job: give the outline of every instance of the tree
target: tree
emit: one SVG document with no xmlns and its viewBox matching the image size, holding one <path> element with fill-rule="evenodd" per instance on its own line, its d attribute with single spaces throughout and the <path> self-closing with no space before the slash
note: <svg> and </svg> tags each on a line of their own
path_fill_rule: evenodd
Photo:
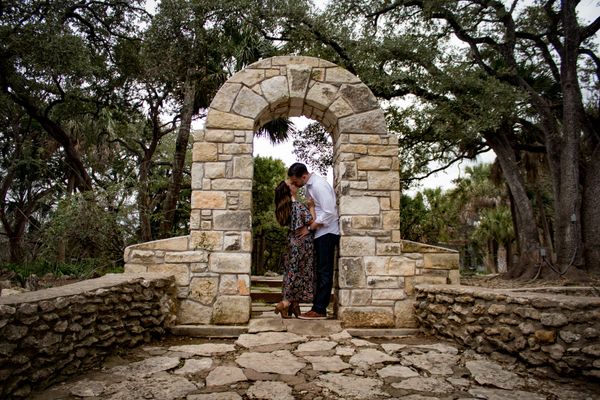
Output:
<svg viewBox="0 0 600 400">
<path fill-rule="evenodd" d="M 445 2 L 401 0 L 389 3 L 375 1 L 357 2 L 348 0 L 333 3 L 323 15 L 313 16 L 307 13 L 289 18 L 288 29 L 282 29 L 278 39 L 286 40 L 290 49 L 302 49 L 335 61 L 360 76 L 380 99 L 412 98 L 418 101 L 411 106 L 389 113 L 391 129 L 401 134 L 401 144 L 406 143 L 406 132 L 423 132 L 420 151 L 414 151 L 422 168 L 432 157 L 446 164 L 491 148 L 495 151 L 510 189 L 519 230 L 520 268 L 513 271 L 515 275 L 533 275 L 539 262 L 540 245 L 533 208 L 523 181 L 523 172 L 518 162 L 524 152 L 545 152 L 548 156 L 549 168 L 553 186 L 555 258 L 562 274 L 573 264 L 582 267 L 581 249 L 582 237 L 588 255 L 598 251 L 599 215 L 595 202 L 599 185 L 587 184 L 597 178 L 598 158 L 598 104 L 584 101 L 581 88 L 587 81 L 592 92 L 596 86 L 600 68 L 592 40 L 600 26 L 599 20 L 581 26 L 576 17 L 576 1 L 549 1 L 544 4 L 521 5 L 515 1 L 509 9 L 503 2 L 470 0 Z M 587 268 L 597 268 L 599 257 L 586 257 Z M 451 47 L 450 37 L 457 39 L 463 47 Z M 582 226 L 582 216 L 589 214 L 589 222 Z M 591 61 L 585 68 L 580 67 L 585 60 Z"/>
<path fill-rule="evenodd" d="M 279 271 L 280 259 L 287 247 L 286 229 L 278 224 L 275 217 L 274 191 L 279 182 L 287 178 L 287 169 L 281 160 L 275 160 L 270 157 L 254 157 L 253 198 L 253 253 L 252 268 L 253 274 L 263 274 L 266 270 Z"/>
</svg>

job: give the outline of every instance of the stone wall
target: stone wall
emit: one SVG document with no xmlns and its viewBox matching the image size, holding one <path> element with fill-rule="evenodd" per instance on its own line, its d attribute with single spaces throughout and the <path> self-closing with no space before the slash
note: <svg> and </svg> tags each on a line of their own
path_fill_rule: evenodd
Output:
<svg viewBox="0 0 600 400">
<path fill-rule="evenodd" d="M 424 285 L 416 287 L 416 317 L 424 332 L 450 338 L 481 353 L 497 352 L 511 355 L 536 368 L 551 367 L 559 373 L 581 375 L 600 378 L 600 299 L 596 291 L 595 296 L 586 296 L 594 292 L 588 289 L 548 290 L 535 291 L 482 289 L 474 287 Z"/>
<path fill-rule="evenodd" d="M 175 276 L 179 306 L 177 312 L 177 324 L 244 324 L 249 321 L 251 309 L 250 286 L 250 265 L 246 260 L 246 255 L 235 252 L 227 253 L 215 252 L 201 239 L 202 235 L 195 235 L 196 242 L 189 236 L 178 237 L 139 244 L 126 248 L 124 256 L 125 263 L 125 273 L 157 272 L 170 274 Z M 240 246 L 240 242 L 233 240 L 228 244 L 228 250 Z"/>
<path fill-rule="evenodd" d="M 4 297 L 0 297 L 0 398 L 26 397 L 31 390 L 42 388 L 67 376 L 98 365 L 115 348 L 121 346 L 130 347 L 149 340 L 154 336 L 160 336 L 175 321 L 175 287 L 173 278 L 164 274 L 141 274 L 135 275 L 113 274 L 69 285 Z"/>
</svg>

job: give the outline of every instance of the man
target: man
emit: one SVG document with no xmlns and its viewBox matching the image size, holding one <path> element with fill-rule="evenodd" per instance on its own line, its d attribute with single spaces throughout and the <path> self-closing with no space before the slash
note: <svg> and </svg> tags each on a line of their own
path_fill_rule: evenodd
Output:
<svg viewBox="0 0 600 400">
<path fill-rule="evenodd" d="M 316 218 L 309 226 L 301 228 L 299 235 L 304 236 L 314 231 L 314 240 L 316 259 L 316 290 L 311 311 L 299 315 L 300 319 L 327 319 L 326 309 L 329 303 L 333 284 L 333 274 L 335 258 L 335 249 L 339 242 L 340 233 L 335 193 L 330 184 L 322 177 L 313 173 L 309 173 L 305 165 L 301 163 L 293 163 L 288 170 L 288 176 L 292 184 L 299 188 L 306 186 L 306 196 L 314 200 L 315 206 Z"/>
</svg>

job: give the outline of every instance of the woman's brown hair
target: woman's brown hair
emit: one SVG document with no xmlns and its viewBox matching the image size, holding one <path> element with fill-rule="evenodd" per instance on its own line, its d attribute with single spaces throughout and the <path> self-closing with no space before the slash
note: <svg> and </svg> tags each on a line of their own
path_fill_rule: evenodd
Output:
<svg viewBox="0 0 600 400">
<path fill-rule="evenodd" d="M 292 206 L 291 192 L 289 186 L 285 181 L 281 181 L 278 185 L 275 190 L 275 215 L 278 222 L 281 226 L 285 226 L 289 225 L 290 221 Z"/>
</svg>

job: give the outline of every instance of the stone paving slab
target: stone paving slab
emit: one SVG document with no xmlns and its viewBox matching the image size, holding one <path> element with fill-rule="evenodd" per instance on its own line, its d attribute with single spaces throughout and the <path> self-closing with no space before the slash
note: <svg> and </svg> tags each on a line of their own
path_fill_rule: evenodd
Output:
<svg viewBox="0 0 600 400">
<path fill-rule="evenodd" d="M 319 336 L 274 331 L 242 334 L 238 339 L 219 339 L 171 337 L 113 355 L 100 370 L 85 373 L 28 397 L 34 400 L 47 400 L 91 398 L 100 400 L 133 399 L 214 400 L 265 399 L 333 400 L 350 399 L 381 400 L 385 399 L 422 400 L 474 399 L 575 400 L 600 400 L 600 382 L 559 378 L 543 370 L 525 366 L 508 357 L 485 356 L 449 343 L 425 336 L 372 338 L 368 340 L 354 338 L 345 331 Z M 273 344 L 284 348 L 268 350 Z"/>
</svg>

